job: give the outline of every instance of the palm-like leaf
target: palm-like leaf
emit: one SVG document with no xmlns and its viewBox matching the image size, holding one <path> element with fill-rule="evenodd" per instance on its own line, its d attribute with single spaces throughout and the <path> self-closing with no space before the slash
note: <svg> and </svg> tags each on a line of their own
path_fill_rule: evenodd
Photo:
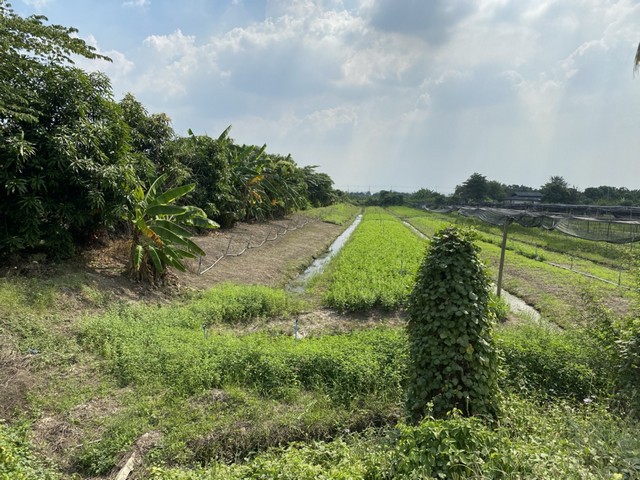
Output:
<svg viewBox="0 0 640 480">
<path fill-rule="evenodd" d="M 185 226 L 194 226 L 205 228 L 217 228 L 218 224 L 208 219 L 204 211 L 198 207 L 170 205 L 170 204 L 193 190 L 196 185 L 190 184 L 172 188 L 160 194 L 159 189 L 166 179 L 166 175 L 157 178 L 146 193 L 142 196 L 142 190 L 135 192 L 134 197 L 137 203 L 131 216 L 134 229 L 134 245 L 131 252 L 130 273 L 137 279 L 145 278 L 155 283 L 165 275 L 167 266 L 186 272 L 186 267 L 181 259 L 207 255 L 191 238 L 192 234 Z"/>
</svg>

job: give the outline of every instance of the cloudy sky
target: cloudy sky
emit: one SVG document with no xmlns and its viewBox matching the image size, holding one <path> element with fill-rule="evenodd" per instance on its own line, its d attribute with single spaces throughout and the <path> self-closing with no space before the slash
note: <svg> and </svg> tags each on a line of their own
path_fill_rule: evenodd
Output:
<svg viewBox="0 0 640 480">
<path fill-rule="evenodd" d="M 334 179 L 337 188 L 361 191 L 387 189 L 412 192 L 424 186 L 448 194 L 474 172 L 504 183 L 538 187 L 557 174 L 579 189 L 602 185 L 640 189 L 640 75 L 633 79 L 633 60 L 640 37 L 640 1 L 581 0 L 13 0 L 14 9 L 21 15 L 44 14 L 53 23 L 79 28 L 79 35 L 112 59 L 114 63 L 82 62 L 82 68 L 103 70 L 111 78 L 117 101 L 130 91 L 152 112 L 168 113 L 178 134 L 185 136 L 187 129 L 216 136 L 231 123 L 231 135 L 239 144 L 267 144 L 269 153 L 291 154 L 299 165 L 315 164 Z"/>
</svg>

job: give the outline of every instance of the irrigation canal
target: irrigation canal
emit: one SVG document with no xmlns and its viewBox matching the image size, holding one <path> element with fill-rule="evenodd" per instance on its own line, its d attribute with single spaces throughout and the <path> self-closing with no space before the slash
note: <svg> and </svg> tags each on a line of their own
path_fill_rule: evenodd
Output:
<svg viewBox="0 0 640 480">
<path fill-rule="evenodd" d="M 354 222 L 337 237 L 324 254 L 315 259 L 307 269 L 287 285 L 287 290 L 300 293 L 303 292 L 308 282 L 313 276 L 322 272 L 325 267 L 329 262 L 341 249 L 363 219 L 361 214 L 355 218 Z M 503 290 L 500 295 L 514 313 L 523 313 L 532 319 L 537 321 L 541 318 L 540 313 L 521 299 Z M 415 234 L 424 239 L 429 238 L 408 222 L 401 222 Z"/>
</svg>

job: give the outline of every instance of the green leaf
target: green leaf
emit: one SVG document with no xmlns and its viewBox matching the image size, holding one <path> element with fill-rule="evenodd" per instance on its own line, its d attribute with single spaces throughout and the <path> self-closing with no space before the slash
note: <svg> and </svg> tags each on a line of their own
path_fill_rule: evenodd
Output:
<svg viewBox="0 0 640 480">
<path fill-rule="evenodd" d="M 167 229 L 159 225 L 154 226 L 154 231 L 165 241 L 182 245 L 189 251 L 198 255 L 205 256 L 206 254 L 199 246 L 189 239 L 176 234 L 170 230 Z"/>
<path fill-rule="evenodd" d="M 159 219 L 153 222 L 152 227 L 159 226 L 166 229 L 179 236 L 184 238 L 188 238 L 192 236 L 191 232 L 190 232 L 184 228 L 173 222 L 168 220 Z"/>
<path fill-rule="evenodd" d="M 149 205 L 160 205 L 170 203 L 193 190 L 195 187 L 195 183 L 191 183 L 193 184 L 182 185 L 169 190 L 158 196 L 149 201 Z"/>
<path fill-rule="evenodd" d="M 148 217 L 167 216 L 176 215 L 180 215 L 184 214 L 186 210 L 185 207 L 178 206 L 172 205 L 160 204 L 158 205 L 152 205 L 147 208 L 144 213 Z"/>
<path fill-rule="evenodd" d="M 157 273 L 161 275 L 164 271 L 163 265 L 156 249 L 152 246 L 148 246 L 147 249 L 150 258 L 152 262 Z"/>
<path fill-rule="evenodd" d="M 157 178 L 149 188 L 145 197 L 145 201 L 150 202 L 150 200 L 153 200 L 156 196 L 157 189 L 163 184 L 166 179 L 167 175 L 163 174 Z"/>
<path fill-rule="evenodd" d="M 206 217 L 195 216 L 195 217 L 185 219 L 183 223 L 189 226 L 193 226 L 194 227 L 210 229 L 219 228 L 220 226 L 218 223 Z"/>
<path fill-rule="evenodd" d="M 165 247 L 163 250 L 158 252 L 161 259 L 163 259 L 166 264 L 175 268 L 180 271 L 185 272 L 186 268 L 184 264 L 179 260 L 177 252 L 170 247 Z"/>
<path fill-rule="evenodd" d="M 133 268 L 137 271 L 140 269 L 142 262 L 144 251 L 142 245 L 136 245 L 133 252 L 132 259 L 133 264 Z"/>
</svg>

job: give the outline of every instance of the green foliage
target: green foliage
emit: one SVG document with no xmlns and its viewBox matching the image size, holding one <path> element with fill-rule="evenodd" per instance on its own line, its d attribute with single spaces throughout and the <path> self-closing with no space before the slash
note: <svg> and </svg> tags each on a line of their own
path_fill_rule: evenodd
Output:
<svg viewBox="0 0 640 480">
<path fill-rule="evenodd" d="M 190 480 L 221 479 L 225 480 L 255 478 L 276 478 L 284 480 L 348 479 L 373 478 L 371 474 L 376 468 L 367 461 L 371 456 L 365 450 L 365 445 L 357 444 L 353 445 L 341 439 L 328 443 L 323 442 L 301 443 L 294 443 L 284 448 L 273 449 L 256 457 L 247 463 L 230 465 L 217 464 L 208 469 L 201 469 L 194 471 L 189 471 L 174 469 L 152 468 L 150 478 L 154 480 Z"/>
<path fill-rule="evenodd" d="M 453 479 L 484 478 L 508 479 L 517 478 L 563 479 L 582 480 L 636 478 L 640 472 L 640 440 L 637 435 L 638 424 L 618 419 L 600 405 L 573 406 L 563 402 L 546 407 L 512 394 L 504 405 L 504 414 L 500 425 L 490 426 L 477 417 L 466 418 L 455 413 L 443 419 L 426 418 L 417 426 L 399 425 L 396 430 L 377 438 L 366 434 L 333 441 L 296 444 L 268 451 L 244 462 L 231 465 L 215 463 L 207 468 L 185 470 L 157 467 L 151 468 L 151 478 L 158 480 L 188 480 L 255 478 L 388 479 L 449 478 Z"/>
<path fill-rule="evenodd" d="M 112 99 L 109 81 L 104 75 L 86 73 L 70 66 L 72 55 L 105 59 L 75 35 L 78 30 L 55 25 L 45 25 L 43 16 L 19 17 L 7 2 L 0 2 L 0 149 L 0 257 L 28 249 L 43 251 L 53 257 L 65 257 L 72 254 L 75 244 L 85 239 L 95 228 L 108 225 L 120 217 L 135 178 L 128 164 L 128 129 L 122 120 L 120 110 Z"/>
<path fill-rule="evenodd" d="M 397 442 L 391 456 L 389 478 L 407 479 L 422 478 L 487 478 L 487 473 L 491 477 L 507 469 L 509 465 L 508 451 L 504 451 L 505 445 L 500 436 L 493 431 L 479 418 L 463 418 L 459 411 L 453 410 L 445 420 L 426 417 L 416 426 L 400 425 Z"/>
<path fill-rule="evenodd" d="M 171 125 L 171 121 L 167 115 L 162 113 L 156 114 L 149 114 L 145 108 L 131 93 L 127 93 L 119 103 L 125 122 L 130 126 L 131 161 L 135 166 L 136 174 L 143 184 L 150 185 L 158 176 L 167 174 L 169 186 L 183 184 L 188 174 L 184 165 L 180 163 L 177 157 L 171 154 L 171 144 L 175 139 L 175 134 Z"/>
<path fill-rule="evenodd" d="M 236 213 L 240 206 L 241 202 L 234 190 L 233 173 L 230 162 L 232 141 L 227 137 L 228 129 L 217 139 L 205 135 L 197 136 L 192 134 L 188 137 L 181 137 L 172 142 L 170 154 L 176 157 L 188 169 L 189 175 L 188 180 L 199 186 L 185 200 L 202 209 L 208 217 L 219 223 L 223 227 L 231 226 L 237 220 Z"/>
<path fill-rule="evenodd" d="M 33 87 L 30 105 L 37 109 L 37 122 L 10 119 L 0 129 L 0 135 L 3 140 L 0 146 L 0 217 L 4 220 L 0 235 L 0 255 L 27 249 L 37 249 L 57 258 L 72 255 L 75 244 L 88 237 L 96 228 L 112 224 L 122 215 L 135 181 L 128 154 L 128 128 L 122 120 L 119 108 L 112 98 L 108 79 L 100 74 L 87 74 L 77 69 L 45 70 Z"/>
<path fill-rule="evenodd" d="M 53 69 L 60 70 L 72 63 L 71 59 L 72 55 L 109 60 L 108 58 L 95 53 L 95 49 L 76 36 L 77 29 L 54 25 L 46 25 L 47 18 L 39 15 L 23 18 L 16 14 L 9 3 L 3 0 L 0 4 L 0 79 L 0 118 L 10 121 L 25 122 L 36 122 L 39 116 L 38 105 L 34 103 L 34 86 L 42 76 Z"/>
<path fill-rule="evenodd" d="M 632 412 L 636 415 L 640 415 L 640 322 L 638 306 L 637 304 L 626 317 L 618 318 L 605 306 L 600 298 L 592 291 L 587 290 L 582 293 L 582 298 L 586 311 L 584 321 L 586 334 L 596 345 L 600 353 L 600 357 L 604 358 L 608 367 L 607 376 L 608 380 L 615 385 L 615 389 L 620 401 Z"/>
<path fill-rule="evenodd" d="M 428 405 L 432 403 L 434 417 L 443 417 L 453 409 L 461 410 L 466 415 L 495 415 L 497 406 L 497 353 L 492 336 L 493 320 L 489 310 L 489 279 L 478 257 L 478 250 L 468 232 L 460 231 L 454 227 L 448 227 L 435 235 L 428 249 L 417 275 L 415 286 L 411 294 L 408 307 L 409 319 L 408 327 L 410 356 L 407 410 L 410 420 L 417 422 L 427 413 Z"/>
<path fill-rule="evenodd" d="M 301 310 L 301 305 L 282 290 L 259 285 L 237 285 L 226 283 L 201 294 L 198 298 L 190 301 L 187 308 L 197 321 L 208 326 L 219 324 L 243 324 L 259 318 L 280 317 L 286 317 Z"/>
<path fill-rule="evenodd" d="M 307 194 L 309 202 L 312 207 L 326 207 L 335 203 L 337 199 L 337 195 L 333 188 L 333 181 L 327 174 L 314 171 L 318 166 L 307 166 L 302 169 L 302 171 L 307 188 Z"/>
<path fill-rule="evenodd" d="M 505 374 L 502 378 L 503 386 L 512 391 L 529 393 L 538 398 L 566 398 L 581 402 L 586 399 L 588 403 L 595 398 L 604 398 L 614 391 L 615 383 L 615 366 L 609 362 L 608 356 L 587 336 L 577 331 L 565 331 L 535 324 L 503 326 L 497 333 L 499 349 L 504 357 Z"/>
<path fill-rule="evenodd" d="M 361 209 L 360 207 L 354 205 L 343 203 L 339 203 L 330 206 L 310 209 L 303 212 L 304 215 L 309 217 L 318 219 L 324 222 L 331 223 L 338 225 L 345 225 L 352 222 Z"/>
<path fill-rule="evenodd" d="M 173 390 L 180 395 L 192 395 L 208 388 L 221 388 L 227 385 L 246 386 L 267 397 L 285 397 L 301 389 L 324 392 L 335 402 L 349 404 L 365 395 L 374 394 L 381 398 L 391 398 L 397 401 L 401 398 L 406 356 L 403 332 L 390 330 L 376 330 L 357 332 L 352 334 L 308 338 L 295 341 L 289 336 L 274 337 L 263 334 L 251 334 L 240 337 L 223 332 L 215 333 L 201 327 L 204 309 L 202 304 L 196 308 L 163 309 L 147 308 L 127 309 L 89 320 L 83 329 L 83 344 L 106 357 L 110 370 L 121 384 L 162 385 Z"/>
<path fill-rule="evenodd" d="M 502 322 L 506 321 L 510 312 L 510 308 L 508 303 L 501 297 L 499 297 L 495 294 L 491 292 L 488 305 L 490 313 L 498 322 Z"/>
<path fill-rule="evenodd" d="M 208 219 L 201 209 L 191 206 L 176 206 L 171 204 L 194 189 L 194 184 L 175 187 L 161 194 L 158 191 L 166 179 L 166 174 L 156 179 L 145 195 L 139 187 L 134 194 L 136 202 L 129 217 L 133 225 L 133 238 L 130 257 L 129 272 L 132 279 L 143 280 L 153 284 L 161 283 L 166 275 L 167 267 L 173 267 L 181 271 L 187 270 L 181 259 L 207 255 L 204 251 L 189 238 L 193 235 L 184 227 L 216 228 L 220 226 Z"/>
<path fill-rule="evenodd" d="M 486 200 L 488 193 L 488 183 L 486 177 L 476 172 L 474 173 L 461 185 L 456 186 L 454 197 L 457 197 L 470 204 L 480 204 Z"/>
<path fill-rule="evenodd" d="M 346 311 L 362 311 L 374 308 L 393 309 L 404 304 L 412 286 L 413 277 L 418 266 L 424 242 L 397 219 L 379 208 L 368 207 L 360 224 L 333 262 L 328 274 L 330 285 L 324 296 L 324 302 L 331 307 Z"/>
<path fill-rule="evenodd" d="M 228 227 L 239 221 L 260 221 L 289 214 L 293 211 L 306 208 L 308 204 L 307 187 L 305 171 L 297 166 L 290 156 L 285 157 L 266 153 L 266 145 L 261 147 L 234 144 L 233 139 L 229 138 L 230 126 L 216 139 L 204 135 L 196 136 L 191 132 L 190 137 L 177 139 L 172 146 L 172 152 L 189 170 L 189 179 L 198 185 L 198 189 L 188 197 L 188 201 L 203 209 L 209 217 L 220 223 L 224 227 Z"/>
<path fill-rule="evenodd" d="M 20 428 L 10 427 L 6 425 L 0 420 L 0 480 L 53 480 L 62 478 L 61 476 L 48 467 L 44 465 L 42 461 L 36 458 L 26 438 L 26 431 Z"/>
</svg>

